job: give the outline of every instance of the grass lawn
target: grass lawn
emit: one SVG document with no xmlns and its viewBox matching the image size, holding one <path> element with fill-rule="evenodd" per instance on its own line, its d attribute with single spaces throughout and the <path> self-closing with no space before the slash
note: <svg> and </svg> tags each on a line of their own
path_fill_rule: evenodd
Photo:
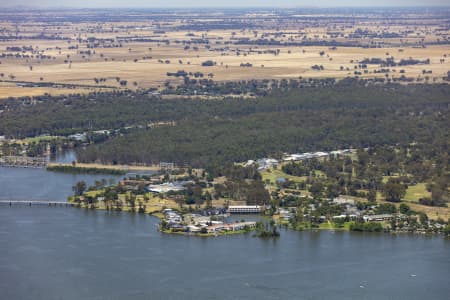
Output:
<svg viewBox="0 0 450 300">
<path fill-rule="evenodd" d="M 266 170 L 261 172 L 262 177 L 263 181 L 267 180 L 268 179 L 269 180 L 271 184 L 275 184 L 277 178 L 285 178 L 289 180 L 297 183 L 306 180 L 306 176 L 301 177 L 289 175 L 277 169 L 272 169 L 270 170 Z"/>
<path fill-rule="evenodd" d="M 102 190 L 98 190 L 88 191 L 84 193 L 87 196 L 93 197 L 94 198 L 98 196 L 96 195 L 102 194 L 104 192 L 103 188 Z"/>
<path fill-rule="evenodd" d="M 417 212 L 422 212 L 426 214 L 427 214 L 428 218 L 431 219 L 435 220 L 439 218 L 441 218 L 446 221 L 450 219 L 450 208 L 446 207 L 436 207 L 426 206 L 414 203 L 407 203 L 411 208 L 413 210 Z"/>
<path fill-rule="evenodd" d="M 333 223 L 329 222 L 323 222 L 325 223 L 321 223 L 319 226 L 320 229 L 334 229 L 335 227 Z"/>
<path fill-rule="evenodd" d="M 351 222 L 345 222 L 343 225 L 343 227 L 337 227 L 335 223 L 331 222 L 324 222 L 319 225 L 319 229 L 328 230 L 349 230 L 349 227 Z"/>
<path fill-rule="evenodd" d="M 33 143 L 37 143 L 41 141 L 50 141 L 58 139 L 63 137 L 57 136 L 36 136 L 38 137 L 27 138 L 19 141 L 22 143 L 26 144 Z"/>
<path fill-rule="evenodd" d="M 180 208 L 178 204 L 174 201 L 169 199 L 161 199 L 157 197 L 152 197 L 148 202 L 144 203 L 146 206 L 146 212 L 150 212 L 161 211 L 165 208 L 178 209 Z"/>
<path fill-rule="evenodd" d="M 413 186 L 409 186 L 407 190 L 406 189 L 405 201 L 412 202 L 418 202 L 420 198 L 429 197 L 431 197 L 431 193 L 426 190 L 426 184 L 424 183 L 417 183 L 419 184 Z"/>
<path fill-rule="evenodd" d="M 390 176 L 382 176 L 382 181 L 383 183 L 387 183 L 390 178 L 394 178 L 399 176 L 395 175 L 392 175 Z"/>
<path fill-rule="evenodd" d="M 314 172 L 317 178 L 318 177 L 326 177 L 325 173 L 319 170 L 315 170 Z"/>
</svg>

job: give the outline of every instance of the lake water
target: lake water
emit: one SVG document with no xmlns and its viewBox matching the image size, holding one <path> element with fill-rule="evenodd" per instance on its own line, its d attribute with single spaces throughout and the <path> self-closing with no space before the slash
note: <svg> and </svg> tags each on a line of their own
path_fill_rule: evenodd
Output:
<svg viewBox="0 0 450 300">
<path fill-rule="evenodd" d="M 44 169 L 36 169 L 8 168 L 0 167 L 0 200 L 37 200 L 60 201 L 65 201 L 67 197 L 73 194 L 72 187 L 79 181 L 85 181 L 88 186 L 93 185 L 96 180 L 106 179 L 108 183 L 110 179 L 117 182 L 125 176 L 120 176 L 100 174 L 93 175 L 61 173 L 57 172 L 49 172 Z M 50 162 L 69 163 L 77 159 L 74 151 L 69 150 L 52 156 Z"/>
<path fill-rule="evenodd" d="M 152 216 L 57 207 L 0 206 L 0 299 L 222 299 L 448 299 L 450 292 L 450 240 L 442 237 L 429 237 L 409 235 L 361 234 L 342 232 L 299 232 L 282 230 L 280 239 L 261 240 L 250 235 L 227 236 L 211 238 L 165 235 L 156 230 L 157 219 Z M 91 182 L 105 176 L 87 176 L 52 173 L 44 170 L 0 168 L 0 198 L 64 200 L 76 181 L 83 179 Z"/>
<path fill-rule="evenodd" d="M 65 201 L 67 197 L 73 194 L 72 187 L 76 182 L 84 180 L 88 185 L 93 185 L 96 180 L 100 180 L 104 178 L 108 180 L 113 178 L 116 182 L 124 176 L 100 175 L 70 174 L 54 172 L 49 172 L 44 169 L 36 169 L 8 168 L 0 167 L 0 200 L 38 200 L 61 201 Z"/>
</svg>

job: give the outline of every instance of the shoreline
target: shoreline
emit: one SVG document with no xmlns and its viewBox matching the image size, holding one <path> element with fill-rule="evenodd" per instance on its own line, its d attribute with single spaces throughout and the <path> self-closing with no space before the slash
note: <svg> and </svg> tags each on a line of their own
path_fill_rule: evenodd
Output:
<svg viewBox="0 0 450 300">
<path fill-rule="evenodd" d="M 450 238 L 445 233 L 441 232 L 412 231 L 402 230 L 387 230 L 383 229 L 382 231 L 361 231 L 351 230 L 347 227 L 341 228 L 326 228 L 322 227 L 297 229 L 282 223 L 277 223 L 279 229 L 292 230 L 292 231 L 301 232 L 305 231 L 314 232 L 326 231 L 335 232 L 350 232 L 362 234 L 381 234 L 402 235 L 407 234 L 411 235 L 430 236 L 442 236 L 445 238 Z M 208 237 L 213 237 L 244 234 L 253 233 L 257 230 L 253 228 L 250 230 L 243 230 L 229 231 L 214 233 L 197 233 L 177 231 L 173 231 L 169 229 L 160 229 L 160 222 L 157 225 L 157 230 L 163 234 L 185 236 Z M 67 201 L 73 208 L 82 209 L 104 211 L 122 212 L 148 215 L 156 218 L 160 221 L 164 219 L 164 215 L 161 211 L 139 212 L 138 208 L 132 211 L 130 207 L 122 207 L 119 211 L 115 208 L 109 209 L 102 207 L 97 207 L 91 208 L 72 201 Z"/>
<path fill-rule="evenodd" d="M 158 231 L 164 234 L 173 235 L 191 236 L 200 237 L 217 237 L 222 236 L 233 235 L 248 234 L 256 231 L 257 230 L 253 230 L 247 231 L 243 230 L 231 231 L 215 233 L 200 233 L 184 232 L 180 232 L 168 230 L 163 230 L 159 228 L 160 226 L 158 225 Z"/>
<path fill-rule="evenodd" d="M 85 204 L 79 203 L 74 201 L 69 198 L 66 202 L 73 207 L 78 209 L 82 209 L 98 211 L 124 212 L 128 213 L 148 215 L 156 218 L 160 221 L 157 225 L 158 231 L 165 234 L 170 234 L 190 236 L 207 237 L 213 237 L 229 235 L 233 235 L 250 233 L 256 231 L 256 228 L 250 228 L 247 230 L 243 229 L 237 230 L 232 230 L 214 233 L 208 232 L 209 233 L 192 232 L 174 231 L 170 229 L 161 229 L 161 221 L 164 220 L 164 213 L 160 210 L 154 210 L 148 209 L 140 210 L 139 206 L 133 208 L 130 206 L 123 206 L 119 209 L 112 207 L 107 207 L 103 205 L 99 205 L 91 206 L 89 204 Z"/>
<path fill-rule="evenodd" d="M 103 169 L 108 170 L 131 171 L 150 171 L 155 172 L 160 171 L 160 167 L 157 165 L 148 166 L 126 165 L 114 165 L 95 163 L 75 163 L 77 164 L 73 165 L 70 163 L 50 163 L 49 162 L 48 167 L 73 167 L 83 169 Z"/>
</svg>

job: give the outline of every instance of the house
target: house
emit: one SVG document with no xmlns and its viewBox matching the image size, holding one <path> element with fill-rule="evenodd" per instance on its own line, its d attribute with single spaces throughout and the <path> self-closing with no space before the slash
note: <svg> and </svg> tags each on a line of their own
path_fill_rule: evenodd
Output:
<svg viewBox="0 0 450 300">
<path fill-rule="evenodd" d="M 175 168 L 175 164 L 172 162 L 160 162 L 159 167 L 162 170 L 173 170 Z"/>
<path fill-rule="evenodd" d="M 333 201 L 334 204 L 344 204 L 355 205 L 355 201 L 353 199 L 341 196 L 334 198 Z"/>
<path fill-rule="evenodd" d="M 192 220 L 194 224 L 206 225 L 207 224 L 211 222 L 211 218 L 207 216 L 204 216 L 199 215 L 195 216 L 192 216 Z"/>
<path fill-rule="evenodd" d="M 244 162 L 244 167 L 248 167 L 254 165 L 255 163 L 255 161 L 253 160 L 248 160 L 245 164 Z"/>
<path fill-rule="evenodd" d="M 110 130 L 96 130 L 98 131 L 93 131 L 94 134 L 109 135 L 111 134 Z"/>
<path fill-rule="evenodd" d="M 247 227 L 251 228 L 255 228 L 256 226 L 256 222 L 240 222 L 236 223 L 226 224 L 225 227 L 229 230 L 233 231 L 242 230 L 246 228 Z"/>
<path fill-rule="evenodd" d="M 355 214 L 340 214 L 342 215 L 337 215 L 332 217 L 333 220 L 344 219 L 355 220 L 357 219 L 357 215 Z"/>
<path fill-rule="evenodd" d="M 313 153 L 313 157 L 325 157 L 329 155 L 329 153 L 325 152 L 319 152 L 321 151 Z"/>
<path fill-rule="evenodd" d="M 292 218 L 294 217 L 294 213 L 293 213 L 287 209 L 280 209 L 279 212 L 280 218 L 284 219 L 284 220 L 288 221 Z"/>
<path fill-rule="evenodd" d="M 226 231 L 226 227 L 223 225 L 211 225 L 213 226 L 208 226 L 207 230 L 209 234 L 210 233 L 214 233 L 222 231 Z"/>
<path fill-rule="evenodd" d="M 166 221 L 167 219 L 168 223 L 173 223 L 178 224 L 182 222 L 183 220 L 182 216 L 180 215 L 176 212 L 171 209 L 166 209 L 163 211 Z"/>
<path fill-rule="evenodd" d="M 169 222 L 167 226 L 169 228 L 173 230 L 171 231 L 186 231 L 188 228 L 187 227 L 182 225 L 178 223 L 173 223 Z"/>
<path fill-rule="evenodd" d="M 78 134 L 69 135 L 68 138 L 71 139 L 78 141 L 79 141 L 83 142 L 87 140 L 86 136 L 85 134 L 77 133 Z"/>
<path fill-rule="evenodd" d="M 187 228 L 190 232 L 197 233 L 201 231 L 201 228 L 194 225 L 191 225 L 187 226 Z"/>
<path fill-rule="evenodd" d="M 258 170 L 265 170 L 270 168 L 277 167 L 278 165 L 278 161 L 275 159 L 267 158 L 264 158 L 257 160 L 256 163 L 258 166 Z"/>
</svg>

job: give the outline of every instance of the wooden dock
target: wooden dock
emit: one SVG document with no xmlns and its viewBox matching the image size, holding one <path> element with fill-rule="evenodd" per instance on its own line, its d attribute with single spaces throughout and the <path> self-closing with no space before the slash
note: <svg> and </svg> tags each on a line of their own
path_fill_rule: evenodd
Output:
<svg viewBox="0 0 450 300">
<path fill-rule="evenodd" d="M 62 207 L 71 207 L 75 205 L 74 203 L 71 203 L 63 201 L 55 201 L 35 200 L 0 200 L 0 206 L 11 206 L 15 205 L 30 206 L 41 206 Z"/>
</svg>

